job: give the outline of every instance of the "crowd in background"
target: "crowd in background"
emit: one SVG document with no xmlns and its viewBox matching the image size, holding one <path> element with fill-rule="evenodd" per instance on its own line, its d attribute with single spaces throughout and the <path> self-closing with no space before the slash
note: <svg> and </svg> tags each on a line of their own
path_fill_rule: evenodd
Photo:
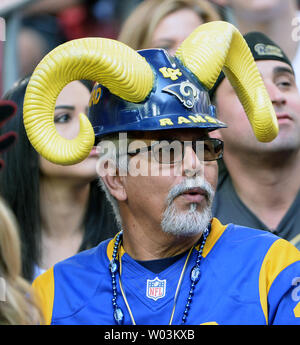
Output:
<svg viewBox="0 0 300 345">
<path fill-rule="evenodd" d="M 4 13 L 4 18 L 8 24 L 11 19 L 17 15 L 19 24 L 15 42 L 2 42 L 0 54 L 0 60 L 1 70 L 15 68 L 18 79 L 29 75 L 44 55 L 58 45 L 66 41 L 83 37 L 104 37 L 117 39 L 123 23 L 136 6 L 145 0 L 70 0 L 61 2 L 56 0 L 39 0 L 37 1 L 27 1 L 24 7 L 18 5 L 15 10 L 12 0 L 9 11 L 5 11 L 5 2 L 0 7 L 0 18 Z M 298 1 L 294 0 L 286 2 L 276 0 L 269 2 L 263 1 L 258 5 L 251 2 L 246 3 L 239 0 L 207 0 L 221 19 L 235 24 L 243 34 L 249 31 L 258 30 L 268 34 L 271 39 L 275 40 L 287 53 L 291 60 L 300 65 L 299 33 L 298 8 Z M 4 49 L 12 45 L 16 45 L 15 51 L 17 55 L 11 63 L 15 62 L 15 66 L 8 66 L 9 61 L 4 64 Z M 2 80 L 0 95 L 6 91 Z M 6 31 L 6 37 L 9 29 L 7 25 Z M 5 72 L 2 70 L 2 79 Z M 19 4 L 20 0 L 15 2 Z"/>
</svg>

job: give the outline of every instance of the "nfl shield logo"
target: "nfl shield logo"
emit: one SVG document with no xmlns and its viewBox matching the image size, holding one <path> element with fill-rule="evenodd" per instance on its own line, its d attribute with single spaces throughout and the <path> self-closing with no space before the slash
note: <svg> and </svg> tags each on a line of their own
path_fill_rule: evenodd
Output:
<svg viewBox="0 0 300 345">
<path fill-rule="evenodd" d="M 165 296 L 166 288 L 166 280 L 160 280 L 157 276 L 155 279 L 151 280 L 147 280 L 147 286 L 146 295 L 147 297 L 156 301 L 157 300 L 164 297 Z"/>
</svg>

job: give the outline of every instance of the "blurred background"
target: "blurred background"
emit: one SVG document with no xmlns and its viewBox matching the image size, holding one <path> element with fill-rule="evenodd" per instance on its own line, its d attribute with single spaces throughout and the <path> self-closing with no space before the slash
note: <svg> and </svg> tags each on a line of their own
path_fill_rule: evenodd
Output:
<svg viewBox="0 0 300 345">
<path fill-rule="evenodd" d="M 6 38 L 0 41 L 0 97 L 20 78 L 31 74 L 35 67 L 45 54 L 63 42 L 73 39 L 90 36 L 99 37 L 116 38 L 124 21 L 135 7 L 144 0 L 21 0 L 0 0 L 0 15 L 1 19 L 0 26 L 0 39 Z M 278 25 L 284 26 L 287 30 L 294 31 L 294 39 L 300 37 L 300 15 L 297 21 L 299 1 L 295 0 L 248 0 L 247 2 L 239 0 L 208 0 L 216 8 L 222 19 L 234 23 L 240 23 L 244 18 L 246 22 L 250 18 L 257 26 L 258 30 L 261 26 L 261 20 L 278 20 Z M 294 3 L 297 9 L 293 8 L 295 21 L 287 20 L 282 23 L 283 19 L 280 2 L 285 3 Z M 292 32 L 285 40 L 292 40 Z M 261 16 L 256 15 L 260 10 Z M 241 7 L 244 12 L 238 11 Z M 275 41 L 277 37 L 272 37 Z M 256 22 L 257 17 L 260 21 Z"/>
</svg>

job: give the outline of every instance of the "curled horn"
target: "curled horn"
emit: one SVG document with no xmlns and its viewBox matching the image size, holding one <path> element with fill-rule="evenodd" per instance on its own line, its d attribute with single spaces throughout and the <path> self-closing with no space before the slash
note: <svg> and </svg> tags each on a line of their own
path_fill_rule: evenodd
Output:
<svg viewBox="0 0 300 345">
<path fill-rule="evenodd" d="M 275 112 L 250 50 L 246 42 L 240 33 L 234 26 L 226 22 L 218 21 L 204 24 L 198 27 L 180 46 L 176 51 L 176 55 L 183 64 L 194 73 L 199 80 L 209 89 L 213 86 L 218 76 L 222 70 L 235 90 L 251 124 L 252 128 L 257 139 L 262 142 L 268 142 L 273 140 L 278 134 L 278 125 Z"/>
<path fill-rule="evenodd" d="M 84 38 L 67 42 L 59 46 L 46 55 L 36 68 L 27 87 L 24 102 L 24 125 L 29 139 L 34 148 L 46 159 L 57 164 L 66 165 L 78 163 L 87 157 L 94 143 L 94 131 L 86 115 L 80 113 L 80 130 L 78 136 L 71 140 L 63 138 L 58 134 L 54 122 L 54 112 L 56 100 L 61 90 L 70 82 L 74 80 L 87 79 L 98 82 L 106 87 L 114 94 L 130 102 L 140 102 L 144 100 L 152 89 L 154 77 L 151 68 L 144 58 L 135 51 L 122 43 L 111 39 L 99 38 Z"/>
</svg>

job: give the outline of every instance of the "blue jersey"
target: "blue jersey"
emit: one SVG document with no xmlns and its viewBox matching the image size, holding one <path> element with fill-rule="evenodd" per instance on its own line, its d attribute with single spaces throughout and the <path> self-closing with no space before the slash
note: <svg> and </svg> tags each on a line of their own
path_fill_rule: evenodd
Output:
<svg viewBox="0 0 300 345">
<path fill-rule="evenodd" d="M 200 266 L 201 276 L 195 288 L 191 306 L 186 324 L 234 324 L 238 325 L 251 324 L 300 324 L 300 252 L 288 242 L 270 233 L 230 224 L 224 227 L 215 217 L 212 222 L 211 232 L 206 241 Z M 114 325 L 112 301 L 112 281 L 109 269 L 109 263 L 112 258 L 114 240 L 106 240 L 93 249 L 85 251 L 59 263 L 36 279 L 33 285 L 40 297 L 45 318 L 47 324 L 89 324 Z M 154 273 L 135 261 L 121 248 L 121 258 L 122 270 L 121 275 L 122 291 L 117 277 L 117 302 L 124 314 L 124 324 L 133 324 L 124 299 L 125 294 L 128 305 L 137 324 L 160 325 L 169 323 L 173 308 L 176 288 L 187 256 L 184 256 L 159 273 Z M 198 250 L 194 249 L 188 261 L 175 306 L 173 324 L 180 324 L 190 288 L 190 274 L 196 260 Z"/>
</svg>

